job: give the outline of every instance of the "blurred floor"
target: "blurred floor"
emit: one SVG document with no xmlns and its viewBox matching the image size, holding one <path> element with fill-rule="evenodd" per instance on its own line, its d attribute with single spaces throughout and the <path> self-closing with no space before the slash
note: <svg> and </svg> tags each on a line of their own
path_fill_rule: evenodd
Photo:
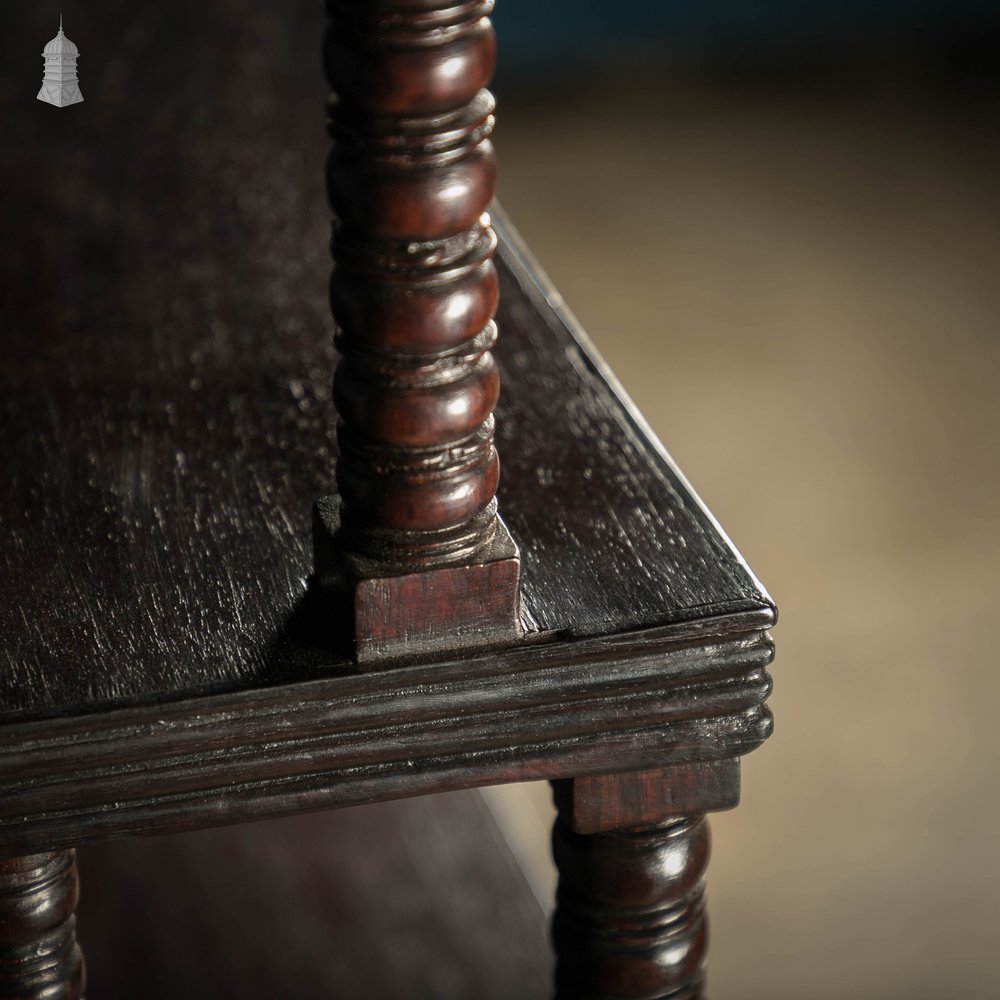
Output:
<svg viewBox="0 0 1000 1000">
<path fill-rule="evenodd" d="M 744 805 L 716 819 L 710 894 L 713 930 L 709 980 L 715 1000 L 1000 997 L 1000 974 L 991 945 L 1000 923 L 998 676 L 994 655 L 1000 539 L 993 520 L 1000 496 L 1000 335 L 1000 156 L 994 103 L 861 90 L 848 96 L 684 85 L 671 90 L 594 86 L 576 98 L 500 106 L 501 199 L 530 245 L 658 433 L 775 597 L 781 612 L 773 700 L 776 736 L 744 765 Z M 539 786 L 491 798 L 542 892 L 548 891 L 548 791 Z"/>
</svg>

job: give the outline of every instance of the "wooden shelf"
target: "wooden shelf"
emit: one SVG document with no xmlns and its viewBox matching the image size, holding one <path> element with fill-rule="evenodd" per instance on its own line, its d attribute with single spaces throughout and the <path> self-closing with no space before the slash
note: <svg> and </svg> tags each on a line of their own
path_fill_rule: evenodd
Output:
<svg viewBox="0 0 1000 1000">
<path fill-rule="evenodd" d="M 138 32 L 123 65 L 163 91 L 158 111 L 149 115 L 123 100 L 115 80 L 83 82 L 87 101 L 58 121 L 21 108 L 11 113 L 10 146 L 25 154 L 4 168 L 17 195 L 0 271 L 7 297 L 0 374 L 0 447 L 7 471 L 0 492 L 4 542 L 0 582 L 0 852 L 12 854 L 131 833 L 173 830 L 477 784 L 731 758 L 756 747 L 768 734 L 771 601 L 635 412 L 497 209 L 502 290 L 497 355 L 504 385 L 497 417 L 501 512 L 522 553 L 525 637 L 514 646 L 464 659 L 361 674 L 348 654 L 335 610 L 309 596 L 311 504 L 332 490 L 335 418 L 328 389 L 334 362 L 324 288 L 326 216 L 318 167 L 325 152 L 318 107 L 303 103 L 323 87 L 290 51 L 316 32 L 311 20 L 288 17 L 288 45 L 265 46 L 259 18 L 231 22 L 211 14 L 190 39 L 181 23 L 157 39 L 155 59 Z M 238 69 L 249 50 L 272 70 L 265 104 L 248 114 Z M 173 71 L 180 54 L 200 67 L 188 78 Z"/>
<path fill-rule="evenodd" d="M 4 704 L 9 723 L 0 729 L 0 846 L 23 850 L 133 832 L 163 831 L 507 780 L 584 774 L 693 759 L 722 759 L 753 750 L 768 734 L 769 599 L 630 408 L 607 383 L 600 361 L 514 247 L 504 225 L 500 355 L 506 395 L 499 417 L 504 483 L 502 509 L 524 554 L 524 614 L 532 629 L 518 646 L 452 661 L 361 674 L 349 658 L 328 648 L 337 639 L 329 608 L 308 598 L 308 467 L 330 447 L 322 422 L 298 424 L 296 394 L 271 371 L 294 372 L 307 364 L 300 356 L 233 378 L 224 365 L 211 372 L 214 392 L 203 401 L 170 377 L 157 384 L 151 361 L 135 378 L 146 386 L 146 404 L 115 411 L 120 384 L 134 381 L 119 367 L 114 381 L 88 380 L 89 415 L 82 401 L 70 444 L 55 431 L 37 451 L 47 461 L 23 464 L 19 493 L 5 502 L 16 512 L 14 552 L 36 557 L 9 566 L 8 579 L 19 583 L 2 607 L 7 650 L 20 650 L 8 673 Z M 138 496 L 78 484 L 56 469 L 135 419 L 144 430 L 126 447 L 145 463 Z M 12 412 L 22 402 L 21 423 L 6 424 L 13 448 L 18 425 L 39 433 L 32 393 L 6 394 Z M 195 438 L 211 413 L 243 413 L 242 421 Z M 157 419 L 170 406 L 189 415 L 183 425 Z M 111 338 L 104 356 L 109 372 L 122 352 Z M 127 466 L 133 460 L 120 450 L 100 462 Z M 72 386 L 71 363 L 55 396 Z M 249 354 L 275 362 L 274 347 Z M 183 475 L 177 473 L 176 451 L 186 454 Z M 85 530 L 89 518 L 109 528 Z"/>
<path fill-rule="evenodd" d="M 159 704 L 211 691 L 240 691 L 313 678 L 351 675 L 356 668 L 338 645 L 338 625 L 324 608 L 309 609 L 306 582 L 311 572 L 309 509 L 333 463 L 332 407 L 305 387 L 321 353 L 318 333 L 271 341 L 275 332 L 263 324 L 235 370 L 222 358 L 210 365 L 208 349 L 177 345 L 178 367 L 166 369 L 155 328 L 112 324 L 105 338 L 93 340 L 84 364 L 53 330 L 51 340 L 28 335 L 4 373 L 5 420 L 1 442 L 14 473 L 3 498 L 8 536 L 0 617 L 8 662 L 0 692 L 0 713 L 9 721 L 102 711 L 128 704 Z M 497 420 L 502 462 L 501 509 L 523 554 L 523 614 L 530 631 L 526 642 L 618 634 L 769 608 L 769 599 L 630 407 L 614 393 L 600 359 L 514 249 L 507 229 L 501 251 L 503 336 L 497 354 L 506 387 Z M 52 352 L 66 357 L 29 377 L 32 342 L 39 362 Z M 200 375 L 183 378 L 190 354 L 201 349 Z"/>
</svg>

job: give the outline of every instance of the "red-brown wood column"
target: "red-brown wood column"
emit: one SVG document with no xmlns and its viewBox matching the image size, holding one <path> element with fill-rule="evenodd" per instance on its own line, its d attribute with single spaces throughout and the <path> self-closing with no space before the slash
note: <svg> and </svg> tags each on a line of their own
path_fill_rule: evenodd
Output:
<svg viewBox="0 0 1000 1000">
<path fill-rule="evenodd" d="M 496 239 L 485 211 L 494 193 L 493 98 L 485 88 L 494 68 L 495 42 L 489 16 L 493 0 L 327 0 L 326 69 L 333 88 L 328 121 L 333 143 L 327 166 L 328 195 L 335 214 L 331 298 L 341 356 L 334 380 L 340 454 L 336 471 L 339 496 L 317 504 L 316 557 L 319 577 L 338 580 L 352 594 L 356 648 L 361 660 L 501 641 L 518 633 L 518 553 L 495 510 L 499 465 L 493 442 L 493 414 L 500 382 L 491 351 L 496 338 L 497 275 L 492 260 Z"/>
<path fill-rule="evenodd" d="M 734 760 L 671 766 L 648 771 L 563 780 L 553 783 L 559 815 L 553 831 L 553 853 L 560 876 L 552 934 L 557 954 L 556 1000 L 697 1000 L 703 996 L 705 955 L 708 937 L 703 879 L 709 856 L 709 830 L 704 811 L 731 808 L 739 802 L 739 762 Z"/>
<path fill-rule="evenodd" d="M 75 909 L 78 897 L 78 882 L 74 851 L 59 851 L 0 860 L 0 997 L 12 1000 L 82 1000 L 84 987 L 84 969 L 82 956 L 75 935 Z"/>
</svg>

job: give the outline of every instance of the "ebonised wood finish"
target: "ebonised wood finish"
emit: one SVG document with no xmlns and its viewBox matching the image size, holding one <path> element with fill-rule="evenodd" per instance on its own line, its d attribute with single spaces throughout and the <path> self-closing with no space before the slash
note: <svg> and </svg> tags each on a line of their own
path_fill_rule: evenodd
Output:
<svg viewBox="0 0 1000 1000">
<path fill-rule="evenodd" d="M 357 675 L 347 649 L 330 648 L 331 622 L 307 600 L 309 506 L 335 456 L 325 285 L 323 194 L 302 162 L 323 159 L 323 139 L 299 108 L 322 82 L 294 60 L 316 27 L 309 19 L 274 20 L 262 4 L 234 22 L 210 7 L 180 3 L 163 36 L 127 32 L 122 74 L 91 82 L 93 116 L 77 120 L 70 159 L 64 127 L 17 109 L 1 156 L 20 196 L 2 243 L 5 346 L 0 362 L 0 442 L 11 472 L 0 493 L 5 539 L 0 607 L 4 662 L 0 693 L 0 845 L 7 854 L 132 832 L 173 829 L 491 781 L 563 776 L 745 754 L 767 735 L 771 602 L 626 400 L 497 210 L 503 329 L 496 357 L 505 382 L 497 435 L 508 456 L 500 499 L 523 548 L 523 614 L 532 631 L 517 648 L 454 662 L 408 668 L 393 679 Z M 150 87 L 162 85 L 163 106 L 152 118 L 131 108 L 119 91 L 140 64 Z M 246 125 L 238 69 L 248 59 L 273 83 Z M 171 71 L 191 48 L 205 57 L 190 78 Z M 175 156 L 155 156 L 160 143 L 177 139 Z M 197 103 L 206 87 L 218 101 Z"/>
<path fill-rule="evenodd" d="M 770 690 L 767 614 L 711 620 L 712 634 L 703 623 L 644 632 L 637 636 L 528 645 L 499 654 L 179 702 L 0 727 L 0 856 L 44 846 L 68 846 L 116 835 L 179 830 L 313 809 L 506 781 L 579 776 L 696 760 L 723 760 L 753 751 L 772 730 L 765 700 Z"/>
<path fill-rule="evenodd" d="M 469 185 L 462 227 L 413 228 L 419 267 L 401 278 L 418 299 L 425 280 L 466 281 L 433 269 L 469 264 L 469 312 L 433 375 L 456 372 L 478 486 L 461 518 L 442 500 L 426 507 L 441 519 L 403 525 L 398 507 L 358 484 L 386 458 L 397 473 L 406 448 L 447 450 L 448 478 L 459 469 L 443 424 L 433 440 L 400 439 L 394 418 L 377 441 L 349 430 L 419 396 L 402 345 L 385 343 L 386 371 L 371 360 L 375 323 L 365 287 L 333 288 L 346 357 L 336 391 L 346 419 L 339 470 L 350 513 L 347 549 L 410 569 L 466 557 L 470 511 L 476 532 L 492 520 L 492 408 L 498 370 L 505 385 L 495 436 L 506 461 L 498 498 L 521 549 L 525 634 L 503 648 L 361 674 L 353 658 L 351 621 L 310 587 L 309 501 L 326 493 L 338 454 L 328 376 L 334 362 L 324 301 L 322 193 L 309 180 L 324 151 L 311 114 L 318 80 L 302 66 L 316 26 L 309 18 L 249 0 L 236 19 L 225 6 L 180 0 L 167 15 L 110 1 L 104 14 L 126 20 L 122 59 L 88 84 L 88 101 L 56 124 L 52 108 L 16 108 L 7 127 L 2 166 L 19 201 L 6 203 L 1 258 L 4 349 L 0 358 L 0 445 L 10 473 L 0 489 L 4 545 L 0 593 L 0 891 L 14 917 L 27 896 L 53 911 L 60 958 L 47 972 L 69 998 L 83 975 L 72 938 L 71 846 L 108 837 L 170 831 L 529 777 L 572 781 L 555 839 L 564 888 L 556 927 L 562 995 L 579 995 L 591 979 L 606 996 L 696 996 L 704 935 L 699 882 L 707 850 L 700 812 L 732 803 L 737 760 L 768 736 L 772 603 L 624 396 L 496 207 L 501 338 L 492 361 L 490 226 L 479 220 L 492 186 L 488 98 L 480 91 L 493 57 L 479 2 L 454 5 L 460 56 L 470 61 L 453 108 L 403 86 L 369 101 L 370 80 L 333 111 L 334 131 L 351 130 L 384 183 L 408 185 L 415 175 L 384 146 L 402 141 L 408 155 L 429 156 L 432 187 L 441 181 L 438 138 L 447 135 Z M 343 220 L 337 260 L 364 283 L 397 279 L 403 219 L 381 230 L 374 190 L 350 190 L 364 172 L 333 157 L 328 179 Z M 407 40 L 386 58 L 426 58 L 416 39 L 442 11 L 436 0 L 386 0 Z M 35 980 L 15 918 L 4 965 L 16 996 Z M 353 55 L 380 44 L 357 6 L 330 0 L 333 18 L 358 29 Z M 139 75 L 161 100 L 154 114 L 130 104 Z M 623 944 L 638 932 L 647 962 L 622 963 Z M 370 256 L 373 234 L 394 248 L 385 260 Z M 405 533 L 445 531 L 447 545 Z M 647 794 L 677 779 L 677 795 Z M 366 522 L 358 510 L 371 502 L 379 517 Z M 247 101 L 247 89 L 263 80 L 261 99 Z M 609 774 L 646 771 L 636 782 Z"/>
</svg>

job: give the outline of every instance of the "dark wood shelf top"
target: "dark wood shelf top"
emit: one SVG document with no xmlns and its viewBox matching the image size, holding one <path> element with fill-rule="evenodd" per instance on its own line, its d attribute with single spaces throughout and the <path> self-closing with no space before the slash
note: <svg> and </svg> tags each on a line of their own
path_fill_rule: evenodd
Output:
<svg viewBox="0 0 1000 1000">
<path fill-rule="evenodd" d="M 60 110 L 26 100 L 10 111 L 0 162 L 9 192 L 0 256 L 4 349 L 0 354 L 0 521 L 4 535 L 0 581 L 0 849 L 155 829 L 171 829 L 434 789 L 744 752 L 766 736 L 770 600 L 620 391 L 502 217 L 499 363 L 504 381 L 496 434 L 502 463 L 501 512 L 522 552 L 526 638 L 516 647 L 470 659 L 362 674 L 342 650 L 343 629 L 309 598 L 311 502 L 331 491 L 335 456 L 331 327 L 326 300 L 328 215 L 321 190 L 323 86 L 312 48 L 320 20 L 293 13 L 277 27 L 261 10 L 234 22 L 213 8 L 180 3 L 168 32 L 127 32 L 118 68 L 81 79 L 86 103 Z M 249 59 L 267 88 L 248 102 L 244 69 Z M 159 95 L 151 112 L 129 102 L 141 72 L 144 93 Z M 689 724 L 706 713 L 720 721 L 714 730 Z"/>
<path fill-rule="evenodd" d="M 232 691 L 356 672 L 333 619 L 309 608 L 306 593 L 311 567 L 309 508 L 332 469 L 334 417 L 324 385 L 329 371 L 322 331 L 302 320 L 299 337 L 281 336 L 268 322 L 244 329 L 239 359 L 229 356 L 211 334 L 217 318 L 206 314 L 191 324 L 188 343 L 159 332 L 155 317 L 108 322 L 81 353 L 64 325 L 41 334 L 23 325 L 2 372 L 5 419 L 0 437 L 11 473 L 3 497 L 6 538 L 0 607 L 5 658 L 0 707 L 7 720 L 98 711 L 133 703 L 162 703 L 210 691 Z M 524 556 L 523 606 L 529 641 L 608 635 L 767 608 L 769 599 L 631 409 L 609 385 L 602 363 L 516 249 L 503 224 L 500 362 L 504 383 L 497 433 L 503 464 L 501 510 Z"/>
</svg>

